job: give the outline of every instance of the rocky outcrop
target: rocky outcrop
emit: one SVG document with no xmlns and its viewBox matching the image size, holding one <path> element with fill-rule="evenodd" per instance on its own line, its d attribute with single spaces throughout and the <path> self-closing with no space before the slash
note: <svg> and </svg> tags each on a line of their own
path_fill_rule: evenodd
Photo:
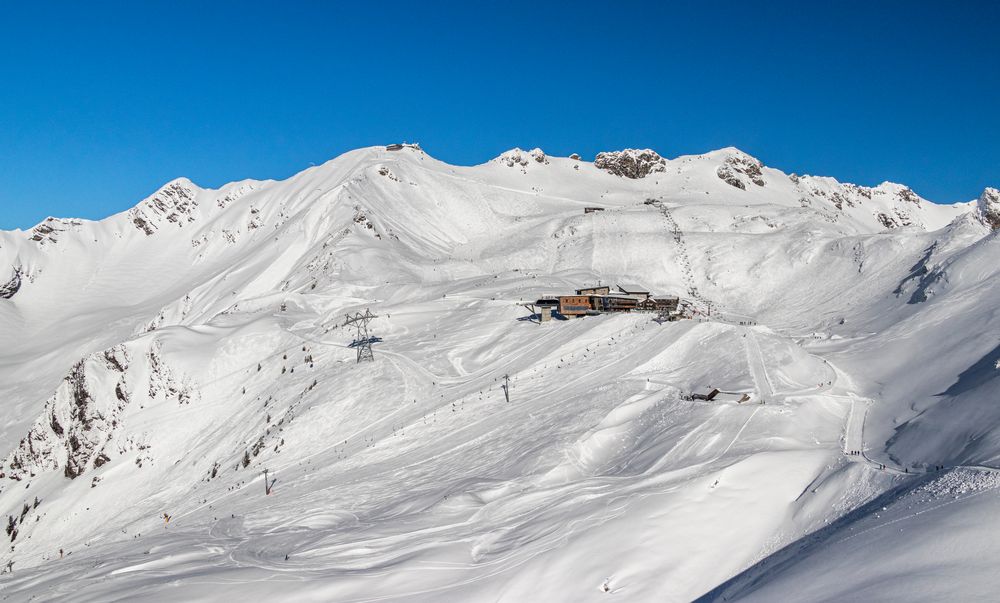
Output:
<svg viewBox="0 0 1000 603">
<path fill-rule="evenodd" d="M 217 198 L 216 204 L 219 208 L 224 209 L 237 200 L 256 189 L 257 184 L 252 182 L 245 182 L 231 188 L 223 195 Z"/>
<path fill-rule="evenodd" d="M 82 225 L 82 221 L 75 219 L 61 219 L 49 217 L 44 221 L 33 228 L 30 232 L 30 240 L 40 244 L 40 245 L 53 244 L 58 242 L 60 233 L 76 228 Z"/>
<path fill-rule="evenodd" d="M 887 229 L 893 229 L 901 227 L 913 225 L 913 220 L 909 213 L 899 207 L 892 209 L 891 213 L 881 212 L 876 213 L 875 216 L 880 224 Z"/>
<path fill-rule="evenodd" d="M 839 212 L 846 212 L 854 208 L 866 208 L 865 214 L 871 216 L 872 222 L 888 230 L 906 227 L 927 228 L 925 209 L 928 202 L 907 186 L 889 182 L 884 182 L 876 187 L 869 187 L 848 183 L 841 183 L 832 178 L 812 176 L 797 176 L 792 180 L 806 196 L 813 207 L 822 208 L 824 204 L 829 204 Z M 858 218 L 864 219 L 862 212 L 850 212 Z"/>
<path fill-rule="evenodd" d="M 174 224 L 181 228 L 186 222 L 194 222 L 195 218 L 193 214 L 194 210 L 197 206 L 196 198 L 196 192 L 193 185 L 185 179 L 178 179 L 166 185 L 146 200 L 128 211 L 129 218 L 133 225 L 147 235 L 153 235 L 163 224 Z"/>
<path fill-rule="evenodd" d="M 263 226 L 263 221 L 261 217 L 260 210 L 254 206 L 250 208 L 249 220 L 247 226 L 248 231 L 251 230 L 255 230 Z"/>
<path fill-rule="evenodd" d="M 886 182 L 871 190 L 871 198 L 884 204 L 888 211 L 878 211 L 874 212 L 875 217 L 885 228 L 890 229 L 907 226 L 923 226 L 919 212 L 924 200 L 907 186 Z"/>
<path fill-rule="evenodd" d="M 92 355 L 74 365 L 52 398 L 47 401 L 43 412 L 15 450 L 5 459 L 0 476 L 18 481 L 42 471 L 62 469 L 67 478 L 73 479 L 84 473 L 93 462 L 104 455 L 104 448 L 118 423 L 118 417 L 128 403 L 125 375 L 129 365 L 129 353 L 122 344 L 99 354 Z"/>
<path fill-rule="evenodd" d="M 897 197 L 904 202 L 913 204 L 918 206 L 921 202 L 921 199 L 913 190 L 908 187 L 903 187 L 895 193 Z"/>
<path fill-rule="evenodd" d="M 884 228 L 888 229 L 892 229 L 901 225 L 891 216 L 883 212 L 878 212 L 875 217 L 878 221 Z"/>
<path fill-rule="evenodd" d="M 729 165 L 722 165 L 717 170 L 717 176 L 728 184 L 745 191 L 746 186 L 741 179 L 738 178 Z"/>
<path fill-rule="evenodd" d="M 875 193 L 875 189 L 848 183 L 841 183 L 831 178 L 810 176 L 800 176 L 793 174 L 789 178 L 807 197 L 811 203 L 817 201 L 829 203 L 836 209 L 842 211 L 846 208 L 852 208 L 864 205 L 866 201 L 870 201 Z"/>
<path fill-rule="evenodd" d="M 758 160 L 742 153 L 729 155 L 717 170 L 717 176 L 728 184 L 745 191 L 747 186 L 750 183 L 763 187 L 767 183 L 763 180 L 762 163 Z"/>
<path fill-rule="evenodd" d="M 0 299 L 11 299 L 20 289 L 22 284 L 21 273 L 20 269 L 14 268 L 12 278 L 4 284 L 0 286 Z"/>
<path fill-rule="evenodd" d="M 1000 191 L 995 188 L 986 188 L 977 201 L 977 208 L 981 220 L 993 230 L 1000 230 Z"/>
<path fill-rule="evenodd" d="M 618 176 L 633 179 L 643 178 L 652 173 L 665 172 L 665 159 L 650 149 L 639 150 L 633 149 L 626 149 L 621 151 L 603 152 L 597 154 L 594 164 L 597 168 L 607 171 Z"/>
<path fill-rule="evenodd" d="M 524 167 L 533 162 L 541 164 L 549 164 L 548 160 L 544 152 L 538 148 L 533 149 L 530 151 L 524 151 L 519 148 L 515 148 L 503 153 L 494 160 L 508 167 L 520 166 Z"/>
<path fill-rule="evenodd" d="M 61 471 L 66 478 L 74 479 L 91 469 L 100 467 L 132 449 L 146 450 L 136 439 L 122 434 L 122 416 L 137 396 L 145 399 L 146 390 L 130 385 L 148 379 L 148 400 L 175 400 L 180 404 L 191 403 L 194 389 L 186 385 L 164 361 L 158 344 L 153 343 L 146 355 L 147 362 L 130 371 L 132 352 L 123 344 L 85 358 L 73 366 L 27 434 L 7 457 L 0 468 L 0 477 L 19 481 L 46 471 Z"/>
<path fill-rule="evenodd" d="M 154 343 L 147 355 L 148 365 L 150 369 L 148 394 L 150 399 L 156 399 L 161 397 L 168 400 L 175 400 L 180 404 L 190 404 L 194 396 L 193 388 L 185 384 L 183 379 L 178 377 L 162 357 L 162 351 L 159 343 Z"/>
</svg>

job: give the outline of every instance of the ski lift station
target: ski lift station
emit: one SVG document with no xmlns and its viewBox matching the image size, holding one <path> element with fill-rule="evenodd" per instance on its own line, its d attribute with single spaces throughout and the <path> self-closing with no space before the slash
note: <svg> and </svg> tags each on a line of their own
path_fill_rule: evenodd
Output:
<svg viewBox="0 0 1000 603">
<path fill-rule="evenodd" d="M 396 143 L 390 144 L 385 146 L 385 150 L 390 151 L 398 151 L 403 149 L 408 148 L 416 150 L 421 150 L 421 149 L 418 143 L 408 143 L 405 142 L 401 143 Z"/>
<path fill-rule="evenodd" d="M 631 284 L 620 284 L 615 291 L 610 286 L 602 285 L 577 289 L 573 295 L 546 296 L 529 305 L 538 306 L 542 322 L 549 320 L 553 312 L 567 318 L 597 315 L 608 313 L 641 311 L 648 312 L 658 312 L 665 316 L 667 320 L 679 320 L 682 316 L 681 301 L 679 297 L 673 296 L 654 297 L 649 290 L 639 285 Z"/>
</svg>

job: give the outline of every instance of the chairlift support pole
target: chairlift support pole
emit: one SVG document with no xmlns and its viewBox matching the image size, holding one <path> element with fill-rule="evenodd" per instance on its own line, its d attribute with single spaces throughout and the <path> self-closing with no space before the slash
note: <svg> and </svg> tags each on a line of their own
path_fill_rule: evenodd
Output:
<svg viewBox="0 0 1000 603">
<path fill-rule="evenodd" d="M 346 315 L 346 321 L 342 326 L 346 327 L 353 326 L 356 330 L 355 346 L 357 349 L 357 363 L 364 361 L 373 361 L 372 338 L 369 333 L 368 328 L 370 321 L 379 317 L 371 312 L 367 307 L 364 313 L 358 312 L 353 316 L 349 314 Z"/>
</svg>

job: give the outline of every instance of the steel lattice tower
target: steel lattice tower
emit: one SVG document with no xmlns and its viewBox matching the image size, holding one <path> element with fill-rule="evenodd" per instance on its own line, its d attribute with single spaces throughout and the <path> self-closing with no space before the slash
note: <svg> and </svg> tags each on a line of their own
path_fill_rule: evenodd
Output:
<svg viewBox="0 0 1000 603">
<path fill-rule="evenodd" d="M 345 322 L 342 326 L 346 327 L 350 326 L 354 326 L 356 330 L 356 336 L 354 341 L 351 346 L 357 348 L 357 363 L 374 360 L 373 352 L 371 344 L 373 339 L 370 335 L 368 329 L 369 321 L 379 317 L 371 313 L 370 309 L 366 308 L 365 313 L 358 312 L 353 316 L 347 313 Z"/>
</svg>

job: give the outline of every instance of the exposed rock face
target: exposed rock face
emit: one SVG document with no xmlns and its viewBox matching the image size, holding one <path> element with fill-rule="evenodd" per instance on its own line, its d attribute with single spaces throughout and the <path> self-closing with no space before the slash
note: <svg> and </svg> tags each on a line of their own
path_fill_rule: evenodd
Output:
<svg viewBox="0 0 1000 603">
<path fill-rule="evenodd" d="M 537 148 L 528 151 L 524 151 L 519 148 L 514 148 L 498 156 L 495 160 L 508 167 L 513 167 L 517 165 L 524 167 L 528 165 L 532 161 L 542 164 L 547 164 L 549 163 L 545 154 L 541 149 Z"/>
<path fill-rule="evenodd" d="M 919 205 L 921 201 L 919 197 L 909 187 L 905 187 L 897 192 L 897 197 L 903 201 L 917 205 Z"/>
<path fill-rule="evenodd" d="M 42 245 L 56 243 L 59 237 L 59 233 L 78 227 L 83 223 L 79 220 L 71 219 L 61 219 L 50 217 L 32 229 L 30 239 Z"/>
<path fill-rule="evenodd" d="M 156 342 L 146 356 L 150 370 L 148 395 L 151 400 L 160 397 L 170 400 L 176 400 L 180 404 L 190 404 L 193 396 L 191 387 L 184 384 L 182 379 L 178 378 L 170 367 L 163 359 L 160 345 Z"/>
<path fill-rule="evenodd" d="M 255 207 L 251 207 L 250 210 L 249 221 L 247 225 L 247 230 L 255 230 L 263 226 L 263 221 L 260 214 L 260 210 Z"/>
<path fill-rule="evenodd" d="M 852 208 L 863 205 L 866 200 L 871 200 L 875 189 L 848 183 L 841 183 L 829 178 L 793 175 L 788 178 L 794 183 L 805 193 L 810 205 L 816 201 L 824 201 L 830 203 L 838 210 L 843 211 L 845 207 Z"/>
<path fill-rule="evenodd" d="M 224 209 L 229 205 L 243 196 L 248 193 L 254 191 L 256 187 L 255 183 L 243 183 L 229 191 L 223 196 L 219 197 L 216 201 L 217 207 Z"/>
<path fill-rule="evenodd" d="M 924 201 L 910 188 L 902 185 L 890 183 L 884 183 L 870 191 L 870 198 L 881 199 L 888 202 L 891 207 L 891 213 L 879 212 L 874 215 L 880 223 L 888 229 L 914 225 L 920 223 L 920 218 L 914 215 Z"/>
<path fill-rule="evenodd" d="M 650 174 L 665 171 L 665 160 L 655 152 L 649 149 L 640 150 L 632 149 L 626 149 L 621 151 L 603 152 L 597 154 L 594 164 L 597 168 L 605 170 L 615 175 L 632 179 L 642 178 Z"/>
<path fill-rule="evenodd" d="M 1000 191 L 995 188 L 986 188 L 981 195 L 978 201 L 977 206 L 981 219 L 994 230 L 1000 230 Z"/>
<path fill-rule="evenodd" d="M 727 157 L 724 164 L 717 169 L 717 176 L 730 185 L 745 191 L 748 182 L 763 187 L 766 183 L 763 178 L 761 161 L 741 153 Z"/>
<path fill-rule="evenodd" d="M 876 215 L 876 219 L 887 229 L 892 229 L 904 226 L 910 226 L 912 223 L 910 216 L 905 212 L 898 208 L 897 208 L 890 214 L 883 212 L 878 212 Z"/>
<path fill-rule="evenodd" d="M 718 177 L 731 186 L 744 190 L 747 189 L 745 185 L 736 175 L 729 165 L 722 165 L 717 170 Z"/>
<path fill-rule="evenodd" d="M 181 228 L 185 222 L 193 222 L 195 218 L 192 214 L 197 205 L 195 198 L 195 191 L 190 182 L 184 179 L 178 179 L 166 185 L 149 198 L 128 212 L 129 217 L 136 228 L 148 235 L 153 235 L 164 222 L 175 224 Z"/>
<path fill-rule="evenodd" d="M 19 290 L 22 283 L 20 269 L 15 268 L 12 276 L 10 280 L 0 287 L 0 299 L 11 299 Z"/>
<path fill-rule="evenodd" d="M 793 181 L 805 194 L 805 198 L 810 200 L 809 204 L 818 207 L 828 204 L 840 212 L 845 212 L 852 208 L 863 208 L 868 206 L 868 212 L 875 221 L 887 230 L 911 226 L 924 227 L 923 209 L 928 202 L 907 186 L 889 182 L 884 182 L 876 187 L 868 187 L 847 183 L 841 183 L 829 177 L 798 176 Z"/>
<path fill-rule="evenodd" d="M 147 362 L 130 373 L 131 353 L 124 344 L 87 357 L 74 365 L 54 394 L 46 403 L 44 410 L 15 450 L 10 453 L 0 467 L 0 477 L 19 481 L 45 471 L 61 470 L 66 478 L 75 479 L 90 469 L 99 467 L 111 461 L 113 457 L 135 449 L 143 451 L 149 447 L 121 434 L 122 416 L 136 395 L 145 397 L 143 389 L 129 385 L 131 381 L 148 380 L 148 400 L 175 400 L 180 404 L 191 403 L 191 388 L 185 385 L 163 361 L 158 344 L 154 343 L 146 355 Z M 136 462 L 141 466 L 141 456 Z"/>
<path fill-rule="evenodd" d="M 122 345 L 100 354 L 96 354 L 76 363 L 51 399 L 46 402 L 45 410 L 19 445 L 7 458 L 2 469 L 9 479 L 20 480 L 42 471 L 62 468 L 65 476 L 72 479 L 83 473 L 93 458 L 102 453 L 102 449 L 124 404 L 108 406 L 107 394 L 100 385 L 106 372 L 114 371 L 123 380 L 128 364 L 128 353 Z"/>
</svg>

